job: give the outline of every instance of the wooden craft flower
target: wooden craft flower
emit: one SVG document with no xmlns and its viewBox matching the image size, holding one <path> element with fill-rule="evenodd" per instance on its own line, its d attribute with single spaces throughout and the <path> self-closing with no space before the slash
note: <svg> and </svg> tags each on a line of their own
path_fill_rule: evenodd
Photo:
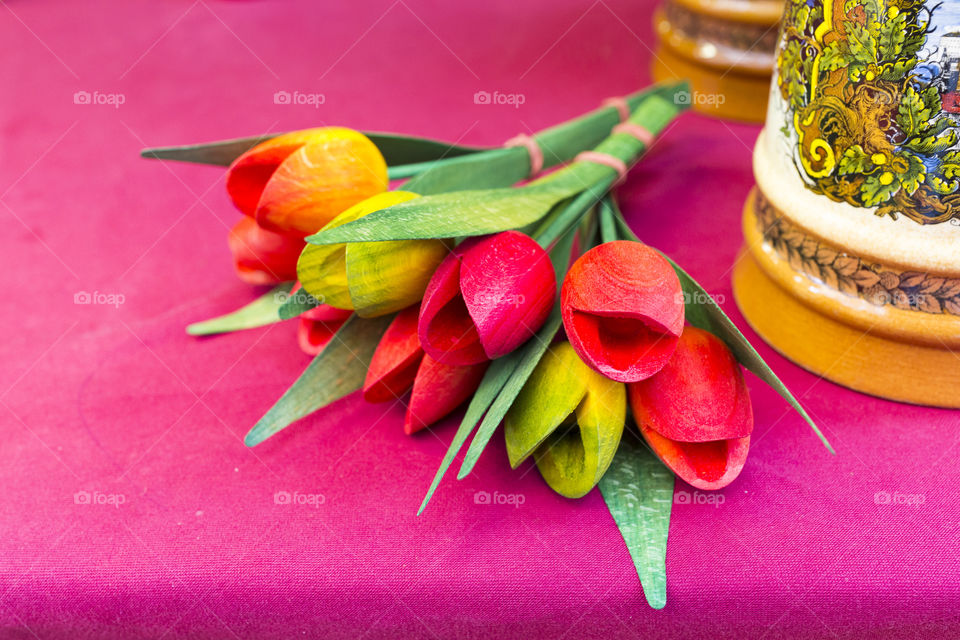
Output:
<svg viewBox="0 0 960 640">
<path fill-rule="evenodd" d="M 228 233 L 228 245 L 232 254 L 236 272 L 241 280 L 254 285 L 274 284 L 295 279 L 297 261 L 305 245 L 302 236 L 298 234 L 278 233 L 261 228 L 252 218 L 242 218 Z"/>
<path fill-rule="evenodd" d="M 623 382 L 633 382 L 645 379 L 660 370 L 671 357 L 683 328 L 684 318 L 683 295 L 679 280 L 670 264 L 655 250 L 638 242 L 616 241 L 598 245 L 579 258 L 570 269 L 562 285 L 561 308 L 564 327 L 571 344 L 582 360 L 595 370 L 612 379 Z"/>
<path fill-rule="evenodd" d="M 424 294 L 419 323 L 419 337 L 425 351 L 433 358 L 446 364 L 465 365 L 498 358 L 512 351 L 528 339 L 542 326 L 554 304 L 556 293 L 556 277 L 548 256 L 542 247 L 528 236 L 517 231 L 506 231 L 489 236 L 470 238 L 455 248 L 436 270 Z"/>
<path fill-rule="evenodd" d="M 327 345 L 339 329 L 350 316 L 352 312 L 322 305 L 304 313 L 299 317 L 298 334 L 298 343 L 302 351 L 308 355 L 315 356 Z"/>
<path fill-rule="evenodd" d="M 364 135 L 350 129 L 338 127 L 322 127 L 284 134 L 260 143 L 237 158 L 227 172 L 227 191 L 238 209 L 258 222 L 262 227 L 277 231 L 295 231 L 303 235 L 314 233 L 348 207 L 387 189 L 387 166 L 378 148 Z"/>
<path fill-rule="evenodd" d="M 730 350 L 720 339 L 705 331 L 689 326 L 684 329 L 672 358 L 656 375 L 628 386 L 631 408 L 642 435 L 656 455 L 683 480 L 699 489 L 720 489 L 734 480 L 741 471 L 746 460 L 753 423 L 751 401 L 740 367 Z"/>
<path fill-rule="evenodd" d="M 507 414 L 504 421 L 506 445 L 511 466 L 515 468 L 532 454 L 543 478 L 556 492 L 570 498 L 578 498 L 590 491 L 600 480 L 614 458 L 623 431 L 626 414 L 626 391 L 624 385 L 600 375 L 583 363 L 569 343 L 561 342 L 550 347 L 529 378 Z"/>
<path fill-rule="evenodd" d="M 297 268 L 300 280 L 307 292 L 328 304 L 343 309 L 353 309 L 362 317 L 373 317 L 396 312 L 420 301 L 435 269 L 449 253 L 448 245 L 442 240 L 429 239 L 425 240 L 318 245 L 307 245 L 300 258 Z M 418 197 L 415 193 L 391 191 L 371 197 L 341 213 L 323 228 L 330 229 L 352 221 L 378 210 Z"/>
<path fill-rule="evenodd" d="M 488 365 L 488 361 L 465 366 L 453 366 L 440 363 L 423 352 L 417 334 L 419 307 L 413 306 L 400 312 L 392 322 L 381 339 L 371 360 L 363 387 L 363 398 L 369 402 L 387 402 L 401 397 L 413 387 L 404 423 L 404 433 L 412 434 L 443 418 L 472 395 L 479 385 Z"/>
</svg>

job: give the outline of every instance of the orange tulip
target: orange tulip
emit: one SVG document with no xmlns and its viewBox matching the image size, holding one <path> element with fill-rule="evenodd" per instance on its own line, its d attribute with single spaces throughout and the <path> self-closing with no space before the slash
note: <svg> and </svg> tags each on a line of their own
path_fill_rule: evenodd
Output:
<svg viewBox="0 0 960 640">
<path fill-rule="evenodd" d="M 293 231 L 304 235 L 316 232 L 341 212 L 364 199 L 386 190 L 388 183 L 386 163 L 378 148 L 363 134 L 349 129 L 337 127 L 323 127 L 285 134 L 263 142 L 244 153 L 233 162 L 227 173 L 227 191 L 238 209 L 255 220 L 264 228 L 276 231 Z"/>
</svg>

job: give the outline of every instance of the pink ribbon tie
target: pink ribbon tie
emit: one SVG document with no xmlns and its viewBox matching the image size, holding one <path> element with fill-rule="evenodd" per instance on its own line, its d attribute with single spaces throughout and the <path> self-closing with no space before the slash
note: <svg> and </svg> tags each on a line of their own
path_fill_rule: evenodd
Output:
<svg viewBox="0 0 960 640">
<path fill-rule="evenodd" d="M 629 105 L 623 97 L 611 97 L 604 100 L 601 104 L 602 107 L 612 107 L 617 109 L 619 113 L 621 122 L 627 121 L 630 115 L 630 110 Z"/>
<path fill-rule="evenodd" d="M 628 169 L 627 165 L 620 159 L 610 154 L 594 151 L 585 151 L 580 153 L 575 157 L 574 161 L 583 161 L 590 162 L 608 167 L 616 171 L 618 175 L 615 185 L 619 183 L 624 179 Z"/>
<path fill-rule="evenodd" d="M 656 136 L 650 131 L 641 125 L 630 122 L 624 122 L 615 126 L 612 130 L 613 133 L 625 133 L 632 136 L 642 143 L 649 149 L 652 145 Z"/>
<path fill-rule="evenodd" d="M 529 178 L 532 178 L 539 174 L 543 167 L 544 158 L 542 150 L 534 138 L 525 134 L 519 134 L 504 143 L 504 147 L 524 147 L 528 152 L 530 163 L 530 169 Z"/>
</svg>

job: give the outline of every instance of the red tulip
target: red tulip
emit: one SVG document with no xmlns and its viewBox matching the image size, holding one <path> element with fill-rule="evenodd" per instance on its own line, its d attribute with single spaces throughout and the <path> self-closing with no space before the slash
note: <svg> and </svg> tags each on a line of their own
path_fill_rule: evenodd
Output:
<svg viewBox="0 0 960 640">
<path fill-rule="evenodd" d="M 325 305 L 320 305 L 299 315 L 298 336 L 298 344 L 303 352 L 312 356 L 318 355 L 353 312 Z M 291 296 L 297 292 L 301 287 L 298 281 L 291 290 Z"/>
<path fill-rule="evenodd" d="M 413 386 L 404 424 L 404 433 L 411 434 L 443 418 L 473 394 L 479 385 L 488 365 L 488 361 L 466 366 L 453 366 L 440 363 L 424 353 L 417 335 L 419 306 L 412 306 L 400 312 L 389 326 L 372 357 L 363 388 L 363 398 L 369 402 L 385 402 L 401 397 Z"/>
<path fill-rule="evenodd" d="M 625 382 L 635 382 L 652 376 L 666 364 L 675 350 L 684 322 L 683 295 L 679 280 L 671 266 L 658 252 L 640 243 L 628 241 L 615 241 L 596 246 L 578 259 L 569 270 L 561 289 L 561 312 L 568 339 L 582 360 L 596 371 L 614 380 Z"/>
<path fill-rule="evenodd" d="M 628 393 L 633 414 L 643 436 L 655 454 L 683 480 L 700 489 L 719 489 L 733 481 L 741 471 L 746 460 L 753 420 L 750 398 L 739 364 L 723 342 L 708 332 L 689 326 L 684 329 L 672 358 L 657 374 L 645 380 L 628 385 Z"/>
<path fill-rule="evenodd" d="M 479 386 L 490 361 L 464 366 L 453 366 L 440 363 L 425 353 L 418 369 L 404 423 L 404 431 L 408 435 L 420 430 L 440 420 L 473 395 Z"/>
<path fill-rule="evenodd" d="M 436 270 L 424 294 L 419 323 L 419 338 L 426 353 L 439 362 L 452 365 L 469 365 L 500 357 L 512 351 L 534 334 L 546 320 L 553 306 L 556 293 L 556 277 L 548 256 L 541 246 L 529 237 L 517 231 L 507 231 L 490 236 L 468 239 L 454 249 Z"/>
<path fill-rule="evenodd" d="M 273 284 L 296 279 L 297 275 L 296 269 L 298 260 L 305 243 L 302 235 L 278 233 L 261 228 L 253 219 L 244 217 L 228 233 L 228 244 L 233 256 L 236 272 L 243 281 L 253 284 Z"/>
<path fill-rule="evenodd" d="M 244 153 L 233 162 L 227 172 L 227 191 L 237 208 L 266 228 L 278 231 L 294 231 L 304 235 L 314 233 L 340 213 L 355 204 L 386 189 L 388 182 L 386 164 L 378 148 L 363 134 L 349 129 L 337 127 L 323 127 L 284 134 L 263 142 Z"/>
<path fill-rule="evenodd" d="M 366 401 L 375 403 L 389 401 L 402 396 L 412 387 L 423 353 L 417 335 L 419 307 L 414 305 L 398 313 L 382 337 L 371 360 L 363 387 L 363 396 Z"/>
</svg>

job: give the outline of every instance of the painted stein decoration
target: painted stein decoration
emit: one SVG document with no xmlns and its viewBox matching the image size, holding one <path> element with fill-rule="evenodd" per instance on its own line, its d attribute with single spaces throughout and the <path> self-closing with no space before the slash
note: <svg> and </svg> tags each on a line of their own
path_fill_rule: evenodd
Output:
<svg viewBox="0 0 960 640">
<path fill-rule="evenodd" d="M 838 383 L 875 395 L 913 403 L 960 408 L 960 93 L 960 3 L 913 0 L 855 0 L 815 1 L 789 0 L 784 14 L 766 123 L 754 150 L 754 172 L 757 185 L 745 204 L 743 223 L 746 248 L 734 271 L 734 293 L 748 321 L 768 343 L 802 366 Z"/>
<path fill-rule="evenodd" d="M 770 75 L 774 67 L 778 24 L 783 8 L 783 0 L 665 0 L 655 14 L 654 22 L 659 44 L 653 58 L 652 73 L 656 81 L 689 79 L 693 87 L 689 97 L 691 107 L 699 112 L 725 118 L 762 123 L 765 115 Z"/>
</svg>

